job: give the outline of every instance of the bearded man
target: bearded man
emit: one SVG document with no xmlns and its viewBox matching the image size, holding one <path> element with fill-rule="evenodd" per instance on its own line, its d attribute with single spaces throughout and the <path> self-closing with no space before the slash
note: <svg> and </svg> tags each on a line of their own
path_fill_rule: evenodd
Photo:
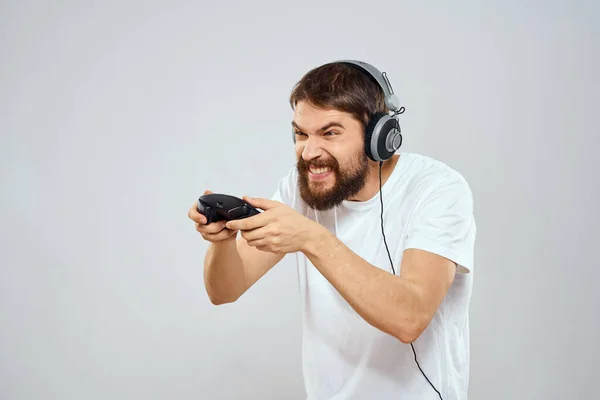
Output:
<svg viewBox="0 0 600 400">
<path fill-rule="evenodd" d="M 297 165 L 284 174 L 270 199 L 243 197 L 244 201 L 264 211 L 248 218 L 208 223 L 194 203 L 187 213 L 204 239 L 211 243 L 204 261 L 205 288 L 213 304 L 233 303 L 287 254 L 296 254 L 303 316 L 303 374 L 308 399 L 443 399 L 450 400 L 467 399 L 469 372 L 469 306 L 473 281 L 475 226 L 472 191 L 464 177 L 446 164 L 423 155 L 398 151 L 402 141 L 398 117 L 403 111 L 386 75 L 368 63 L 346 60 L 324 64 L 309 71 L 293 88 L 290 101 L 294 114 L 292 129 Z"/>
</svg>

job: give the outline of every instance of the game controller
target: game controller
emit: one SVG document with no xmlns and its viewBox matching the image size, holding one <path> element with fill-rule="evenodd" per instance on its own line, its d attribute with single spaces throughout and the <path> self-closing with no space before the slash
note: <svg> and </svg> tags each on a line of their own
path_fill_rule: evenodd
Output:
<svg viewBox="0 0 600 400">
<path fill-rule="evenodd" d="M 246 218 L 252 216 L 259 214 L 261 211 L 239 198 L 231 195 L 211 193 L 204 195 L 199 198 L 197 207 L 198 211 L 205 216 L 207 220 L 207 224 L 224 220 L 226 221 Z"/>
</svg>

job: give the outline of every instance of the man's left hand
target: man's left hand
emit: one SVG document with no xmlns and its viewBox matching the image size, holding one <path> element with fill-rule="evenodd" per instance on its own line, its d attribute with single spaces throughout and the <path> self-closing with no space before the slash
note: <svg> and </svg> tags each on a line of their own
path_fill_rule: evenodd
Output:
<svg viewBox="0 0 600 400">
<path fill-rule="evenodd" d="M 228 221 L 226 225 L 229 230 L 239 230 L 250 246 L 253 246 L 260 250 L 275 253 L 291 253 L 304 250 L 309 241 L 314 239 L 322 228 L 319 224 L 305 217 L 290 207 L 278 201 L 244 196 L 243 200 L 255 207 L 264 210 L 262 213 L 243 219 Z"/>
</svg>

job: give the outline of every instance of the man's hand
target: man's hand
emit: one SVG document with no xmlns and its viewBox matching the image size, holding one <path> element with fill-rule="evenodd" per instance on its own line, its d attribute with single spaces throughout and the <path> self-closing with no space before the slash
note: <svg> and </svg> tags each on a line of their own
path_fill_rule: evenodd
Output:
<svg viewBox="0 0 600 400">
<path fill-rule="evenodd" d="M 305 217 L 290 207 L 282 203 L 268 199 L 252 198 L 244 196 L 243 200 L 255 207 L 265 211 L 252 217 L 227 222 L 226 227 L 233 231 L 239 230 L 249 245 L 263 251 L 280 254 L 285 253 L 291 253 L 304 250 L 307 243 L 317 235 L 323 227 L 315 222 Z"/>
<path fill-rule="evenodd" d="M 236 240 L 237 231 L 233 230 L 229 230 L 225 228 L 225 221 L 220 221 L 207 224 L 207 218 L 197 210 L 198 201 L 195 201 L 188 211 L 188 216 L 195 224 L 196 229 L 202 236 L 205 240 L 214 243 L 223 243 Z M 203 194 L 212 194 L 211 190 L 205 190 Z"/>
</svg>

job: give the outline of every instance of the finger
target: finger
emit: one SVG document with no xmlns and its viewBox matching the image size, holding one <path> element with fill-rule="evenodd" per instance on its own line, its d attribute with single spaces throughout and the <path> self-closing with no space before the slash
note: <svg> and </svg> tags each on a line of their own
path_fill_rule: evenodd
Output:
<svg viewBox="0 0 600 400">
<path fill-rule="evenodd" d="M 273 247 L 272 244 L 268 243 L 269 242 L 262 240 L 258 240 L 260 241 L 252 241 L 247 244 L 263 252 L 267 252 L 277 254 L 282 254 L 282 251 L 277 248 L 278 247 Z"/>
<path fill-rule="evenodd" d="M 268 227 L 264 226 L 263 227 L 255 229 L 247 230 L 242 230 L 240 231 L 243 238 L 247 241 L 252 241 L 262 239 L 266 237 L 267 235 L 267 228 Z"/>
<path fill-rule="evenodd" d="M 247 241 L 247 244 L 250 246 L 259 248 L 263 248 L 263 249 L 268 247 L 268 242 L 266 238 L 261 238 L 259 239 Z"/>
<path fill-rule="evenodd" d="M 261 213 L 256 215 L 246 218 L 228 221 L 226 225 L 228 229 L 244 231 L 257 229 L 262 227 L 268 224 L 270 216 L 265 213 Z"/>
<path fill-rule="evenodd" d="M 207 219 L 203 214 L 198 211 L 198 201 L 196 201 L 190 208 L 188 212 L 188 217 L 197 223 L 203 224 L 207 224 Z M 213 193 L 209 190 L 204 190 L 204 195 Z"/>
<path fill-rule="evenodd" d="M 207 220 L 206 217 L 197 210 L 197 202 L 195 202 L 190 208 L 188 212 L 188 217 L 195 222 L 201 224 L 206 224 Z"/>
<path fill-rule="evenodd" d="M 263 210 L 266 210 L 282 205 L 280 202 L 268 199 L 260 198 L 254 198 L 246 196 L 245 195 L 242 199 L 251 205 L 257 208 L 259 208 Z"/>
<path fill-rule="evenodd" d="M 202 234 L 203 238 L 206 240 L 213 242 L 217 242 L 226 240 L 237 234 L 237 231 L 233 231 L 226 229 L 224 229 L 217 233 L 206 233 Z"/>
<path fill-rule="evenodd" d="M 220 221 L 208 224 L 206 224 L 196 223 L 196 230 L 201 233 L 212 234 L 218 233 L 223 230 L 226 229 L 225 225 L 225 221 Z"/>
</svg>

